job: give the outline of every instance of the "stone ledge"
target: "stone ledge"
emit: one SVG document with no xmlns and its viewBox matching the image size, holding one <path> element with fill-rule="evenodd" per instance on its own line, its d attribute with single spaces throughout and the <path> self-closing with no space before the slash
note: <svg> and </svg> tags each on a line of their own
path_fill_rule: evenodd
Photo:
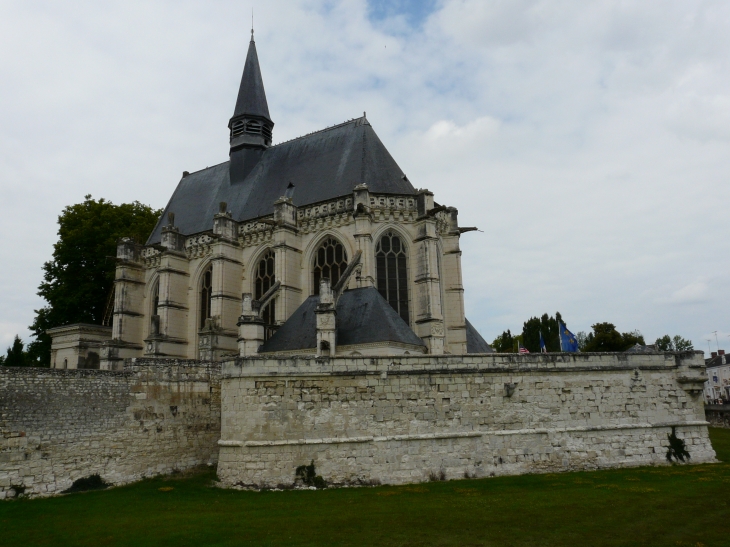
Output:
<svg viewBox="0 0 730 547">
<path fill-rule="evenodd" d="M 446 433 L 412 434 L 380 436 L 344 437 L 309 439 L 303 439 L 268 441 L 253 441 L 219 440 L 218 445 L 222 447 L 259 447 L 297 445 L 333 444 L 378 442 L 399 441 L 434 440 L 460 438 L 468 438 L 488 436 L 498 436 L 565 433 L 578 432 L 605 431 L 635 429 L 647 429 L 673 427 L 706 426 L 710 424 L 706 421 L 677 421 L 673 422 L 661 422 L 653 424 L 648 423 L 566 427 L 562 428 L 536 428 L 512 430 L 488 431 L 477 431 Z"/>
</svg>

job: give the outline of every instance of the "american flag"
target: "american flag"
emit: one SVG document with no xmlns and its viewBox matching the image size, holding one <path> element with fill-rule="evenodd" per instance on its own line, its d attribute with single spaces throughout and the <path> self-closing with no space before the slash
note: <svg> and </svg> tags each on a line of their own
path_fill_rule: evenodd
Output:
<svg viewBox="0 0 730 547">
<path fill-rule="evenodd" d="M 520 344 L 518 350 L 519 353 L 522 354 L 530 353 L 529 350 Z"/>
</svg>

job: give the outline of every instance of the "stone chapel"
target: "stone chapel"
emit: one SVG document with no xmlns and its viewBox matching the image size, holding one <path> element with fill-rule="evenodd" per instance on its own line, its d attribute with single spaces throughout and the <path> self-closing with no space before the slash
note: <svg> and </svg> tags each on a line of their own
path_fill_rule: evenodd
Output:
<svg viewBox="0 0 730 547">
<path fill-rule="evenodd" d="M 273 127 L 252 35 L 232 119 L 229 161 L 182 177 L 154 231 L 144 244 L 127 239 L 118 242 L 112 326 L 75 324 L 51 329 L 54 369 L 0 367 L 0 453 L 0 499 L 23 492 L 41 496 L 66 490 L 78 479 L 96 475 L 115 485 L 205 464 L 215 465 L 222 486 L 260 488 L 296 484 L 298 467 L 314 464 L 328 485 L 399 484 L 427 481 L 435 475 L 456 478 L 669 464 L 672 438 L 682 439 L 694 463 L 717 461 L 709 438 L 701 394 L 707 377 L 701 352 L 496 354 L 465 318 L 459 236 L 473 228 L 459 226 L 456 208 L 434 202 L 433 193 L 414 187 L 385 148 L 365 116 L 273 146 Z"/>
<path fill-rule="evenodd" d="M 185 171 L 158 224 L 144 245 L 125 239 L 118 244 L 112 328 L 77 324 L 53 330 L 52 367 L 117 369 L 127 357 L 185 358 L 217 361 L 237 356 L 312 354 L 316 356 L 483 353 L 493 351 L 465 317 L 459 235 L 474 228 L 459 227 L 457 208 L 436 203 L 431 191 L 414 188 L 364 116 L 277 145 L 272 144 L 273 128 L 252 32 L 235 108 L 228 125 L 230 132 L 229 161 L 193 173 Z"/>
</svg>

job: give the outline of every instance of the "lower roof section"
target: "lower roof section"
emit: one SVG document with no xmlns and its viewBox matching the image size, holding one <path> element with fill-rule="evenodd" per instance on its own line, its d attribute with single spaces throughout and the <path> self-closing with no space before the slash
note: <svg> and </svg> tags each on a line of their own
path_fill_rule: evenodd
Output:
<svg viewBox="0 0 730 547">
<path fill-rule="evenodd" d="M 345 291 L 339 299 L 336 307 L 337 319 L 336 342 L 338 347 L 346 347 L 350 350 L 356 350 L 358 346 L 365 346 L 386 342 L 426 349 L 424 343 L 379 293 L 375 288 L 369 287 Z M 316 322 L 315 311 L 319 301 L 319 296 L 315 295 L 307 299 L 260 349 L 260 353 L 279 353 L 300 350 L 314 350 L 316 346 Z"/>
</svg>

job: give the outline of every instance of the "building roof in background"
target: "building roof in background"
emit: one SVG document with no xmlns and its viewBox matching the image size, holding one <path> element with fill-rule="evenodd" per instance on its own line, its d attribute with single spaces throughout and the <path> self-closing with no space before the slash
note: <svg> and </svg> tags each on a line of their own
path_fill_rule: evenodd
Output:
<svg viewBox="0 0 730 547">
<path fill-rule="evenodd" d="M 652 353 L 656 352 L 655 346 L 651 345 L 651 346 L 644 345 L 638 343 L 624 351 L 627 353 Z"/>
<path fill-rule="evenodd" d="M 705 363 L 706 367 L 715 367 L 724 365 L 728 364 L 727 356 L 725 355 L 724 350 L 719 350 L 723 353 L 712 352 L 710 358 L 705 359 Z"/>
</svg>

